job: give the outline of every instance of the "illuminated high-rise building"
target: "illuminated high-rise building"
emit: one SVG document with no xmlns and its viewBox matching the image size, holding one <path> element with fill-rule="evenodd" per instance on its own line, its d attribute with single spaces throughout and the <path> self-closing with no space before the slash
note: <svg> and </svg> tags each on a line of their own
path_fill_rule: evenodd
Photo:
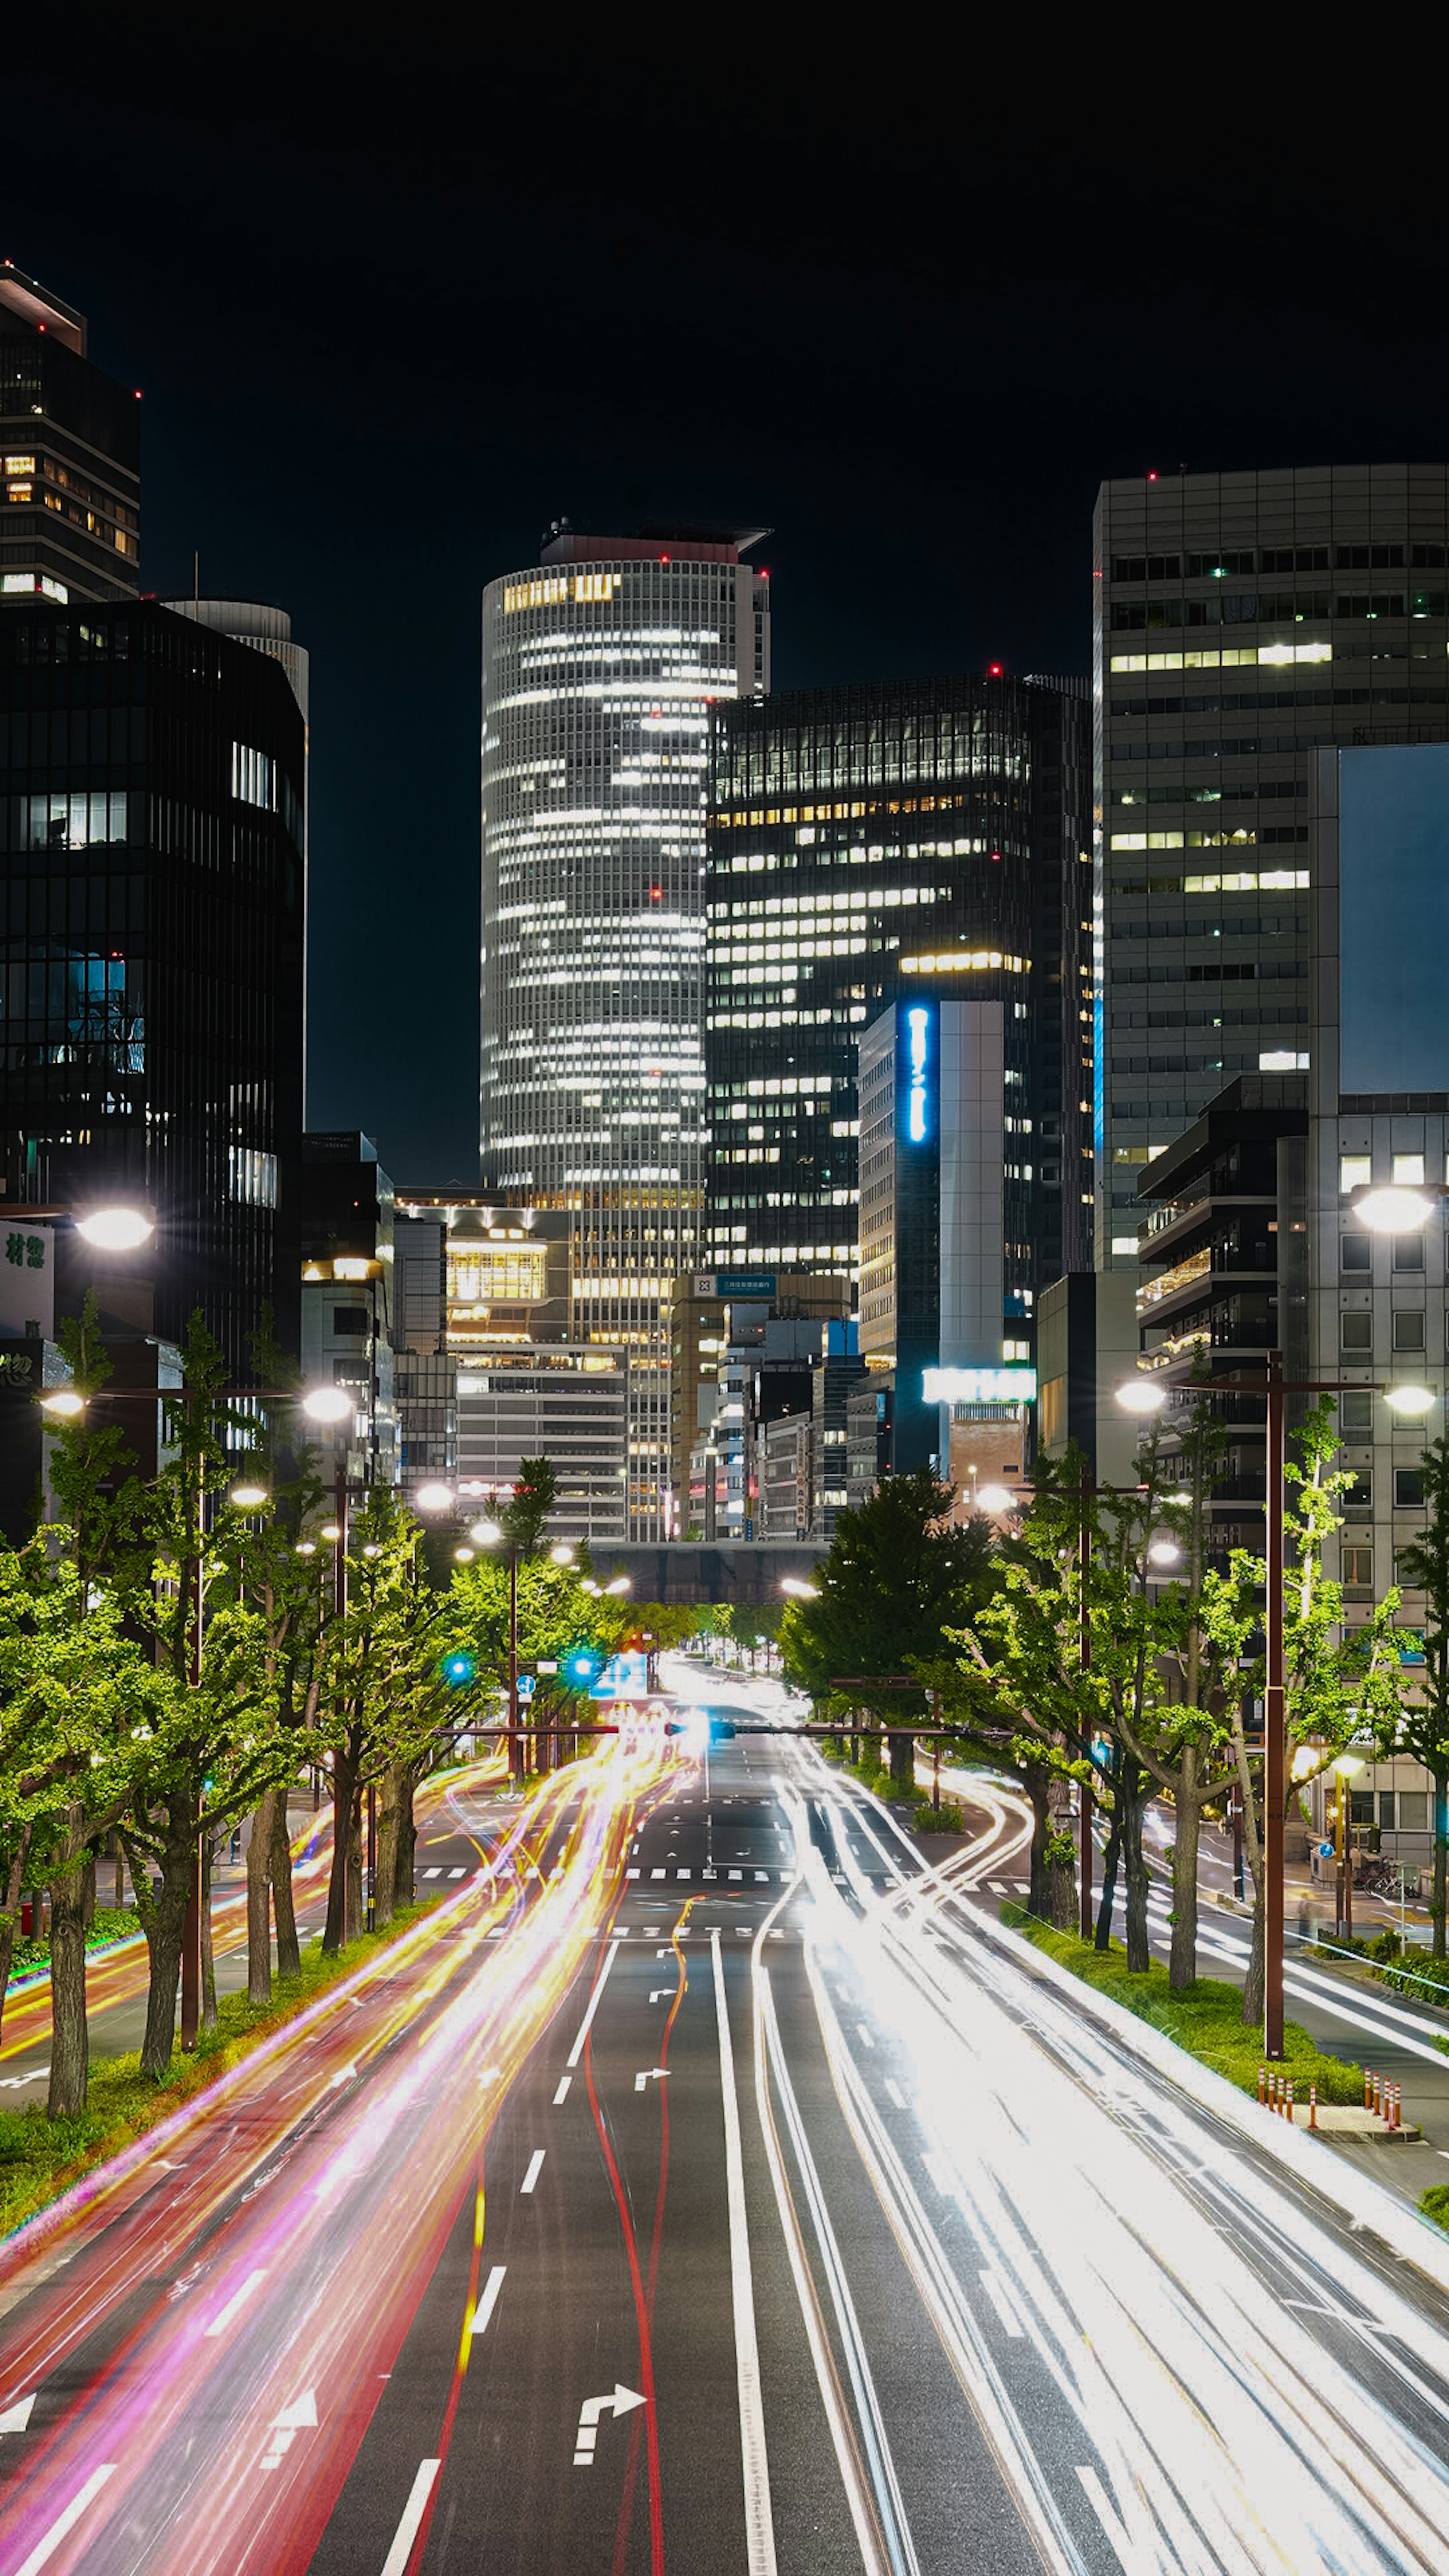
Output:
<svg viewBox="0 0 1449 2576">
<path fill-rule="evenodd" d="M 546 544 L 540 568 L 500 577 L 485 590 L 483 619 L 481 1148 L 487 1188 L 574 1214 L 570 1340 L 630 1351 L 629 1534 L 640 1539 L 670 1535 L 668 1308 L 671 1279 L 694 1266 L 700 1247 L 705 1094 L 702 1038 L 707 737 L 711 704 L 769 690 L 768 577 L 741 558 L 761 531 L 652 528 L 631 539 L 578 535 L 563 525 Z"/>
<path fill-rule="evenodd" d="M 139 587 L 140 427 L 138 394 L 108 376 L 88 358 L 86 317 L 6 260 L 0 263 L 0 598 L 10 604 L 43 597 L 58 605 L 133 599 Z"/>
</svg>

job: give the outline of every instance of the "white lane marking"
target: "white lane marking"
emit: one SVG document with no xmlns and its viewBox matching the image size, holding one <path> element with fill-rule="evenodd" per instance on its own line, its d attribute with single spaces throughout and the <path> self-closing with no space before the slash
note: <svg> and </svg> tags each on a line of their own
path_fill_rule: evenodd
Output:
<svg viewBox="0 0 1449 2576">
<path fill-rule="evenodd" d="M 434 1879 L 442 1876 L 441 1867 L 433 1866 L 425 1869 L 421 1874 L 425 1879 Z"/>
<path fill-rule="evenodd" d="M 1090 2467 L 1077 2466 L 1077 2475 L 1127 2576 L 1148 2576 L 1148 2563 L 1144 2552 L 1135 2546 L 1126 2526 L 1111 2501 L 1096 2470 Z"/>
<path fill-rule="evenodd" d="M 884 2082 L 884 2088 L 894 2107 L 904 2112 L 909 2107 L 898 2085 L 893 2079 L 887 2078 Z"/>
<path fill-rule="evenodd" d="M 571 2076 L 566 2074 L 561 2079 L 553 2099 L 554 2106 L 559 2106 L 566 2100 L 571 2084 Z"/>
<path fill-rule="evenodd" d="M 114 2473 L 116 2464 L 100 2465 L 85 2482 L 70 2503 L 16 2571 L 14 2576 L 38 2576 L 59 2545 Z"/>
<path fill-rule="evenodd" d="M 27 2427 L 35 2404 L 38 2391 L 34 2391 L 16 2400 L 0 2417 L 0 2434 L 23 2432 Z"/>
<path fill-rule="evenodd" d="M 769 1884 L 769 1873 L 761 1869 L 755 1869 L 754 1876 L 756 1883 Z"/>
<path fill-rule="evenodd" d="M 653 1867 L 650 1872 L 651 1880 L 663 1880 L 668 1875 L 665 1867 Z"/>
<path fill-rule="evenodd" d="M 251 2272 L 240 2287 L 204 2331 L 207 2338 L 217 2338 L 224 2333 L 265 2276 L 263 2270 L 258 2269 Z"/>
<path fill-rule="evenodd" d="M 742 1873 L 738 1868 L 731 1868 L 727 1874 L 729 1880 L 735 1882 L 741 1881 Z"/>
<path fill-rule="evenodd" d="M 483 2334 L 492 2316 L 506 2272 L 506 2265 L 491 2268 L 483 2291 L 477 2302 L 469 2327 L 470 2340 L 475 2340 Z"/>
<path fill-rule="evenodd" d="M 873 2049 L 875 2044 L 873 2037 L 867 2025 L 859 2021 L 856 2026 L 858 2035 L 863 2045 Z"/>
<path fill-rule="evenodd" d="M 618 1953 L 619 1943 L 613 1939 L 595 1982 L 585 2014 L 572 2049 L 566 2061 L 568 2069 L 574 2069 L 579 2061 L 606 1982 Z"/>
<path fill-rule="evenodd" d="M 626 1879 L 633 1880 L 637 1880 L 640 1876 L 640 1871 L 638 1867 L 630 1867 L 626 1869 Z"/>
<path fill-rule="evenodd" d="M 1004 2331 L 1009 2337 L 1021 2338 L 1025 2331 L 1014 2306 L 1009 2299 L 997 2271 L 984 2267 L 979 2274 L 980 2283 L 995 2312 Z"/>
<path fill-rule="evenodd" d="M 688 1867 L 679 1867 L 676 1872 L 677 1879 L 689 1879 L 692 1875 L 692 1870 Z"/>
<path fill-rule="evenodd" d="M 51 2070 L 48 2064 L 26 2073 L 0 2079 L 0 2089 L 17 2089 L 48 2078 Z"/>
<path fill-rule="evenodd" d="M 447 1874 L 450 1880 L 457 1880 L 463 1878 L 466 1874 L 466 1869 L 462 1867 L 449 1868 Z"/>
<path fill-rule="evenodd" d="M 740 2117 L 719 1930 L 710 1935 L 717 2012 L 726 2157 L 731 2276 L 749 2576 L 775 2576 L 776 2563 L 744 2184 Z"/>
<path fill-rule="evenodd" d="M 441 2465 L 440 2459 L 432 2458 L 421 2462 L 382 2571 L 382 2576 L 404 2576 L 420 2524 Z"/>
<path fill-rule="evenodd" d="M 546 2150 L 540 2148 L 533 2152 L 524 2178 L 520 2186 L 520 2195 L 531 2195 L 535 2190 L 538 2177 L 545 2159 Z"/>
</svg>

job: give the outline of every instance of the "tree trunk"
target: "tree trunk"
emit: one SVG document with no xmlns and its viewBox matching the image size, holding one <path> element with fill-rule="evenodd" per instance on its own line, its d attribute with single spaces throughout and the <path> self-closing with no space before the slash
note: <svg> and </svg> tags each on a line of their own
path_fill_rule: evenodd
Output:
<svg viewBox="0 0 1449 2576">
<path fill-rule="evenodd" d="M 301 1958 L 294 1911 L 291 1855 L 287 1827 L 287 1791 L 284 1783 L 275 1794 L 272 1817 L 270 1874 L 277 1941 L 277 1973 L 280 1978 L 299 1977 L 301 1972 Z"/>
<path fill-rule="evenodd" d="M 86 1933 L 94 1914 L 94 1860 L 83 1850 L 52 1875 L 51 1968 L 52 2050 L 47 2114 L 52 2120 L 82 2116 L 86 2106 L 88 2083 L 88 2030 L 86 2000 Z M 74 1809 L 69 1823 L 72 1837 L 79 1831 L 82 1820 Z"/>
<path fill-rule="evenodd" d="M 364 1926 L 364 1884 L 362 1794 L 360 1789 L 355 1789 L 351 1801 L 346 1842 L 346 1940 L 349 1944 L 360 1937 Z"/>
<path fill-rule="evenodd" d="M 1431 1913 L 1432 1934 L 1431 1955 L 1435 1961 L 1442 1961 L 1446 1954 L 1446 1896 L 1449 1892 L 1449 1770 L 1436 1770 L 1432 1773 L 1434 1812 L 1434 1844 Z"/>
<path fill-rule="evenodd" d="M 1112 1804 L 1106 1841 L 1104 1846 L 1102 1885 L 1095 1930 L 1095 1948 L 1104 1953 L 1110 1949 L 1118 1872 L 1122 1853 L 1122 1807 L 1120 1759 L 1114 1759 L 1111 1768 Z"/>
<path fill-rule="evenodd" d="M 335 1749 L 332 1766 L 333 1808 L 333 1847 L 326 1920 L 322 1947 L 330 1955 L 343 1947 L 348 1939 L 348 1885 L 351 1835 L 357 1792 L 357 1764 L 349 1750 Z"/>
<path fill-rule="evenodd" d="M 1147 1782 L 1139 1765 L 1129 1756 L 1124 1758 L 1121 1795 L 1123 1811 L 1123 1847 L 1126 1869 L 1126 1944 L 1128 1973 L 1147 1974 L 1150 1964 L 1147 1917 L 1149 1877 L 1142 1846 L 1142 1824 Z"/>
<path fill-rule="evenodd" d="M 31 1837 L 31 1827 L 26 1823 L 20 1830 L 18 1842 L 12 1855 L 4 1886 L 3 1902 L 0 1906 L 0 2022 L 2 2022 L 19 1916 L 19 1910 Z"/>
<path fill-rule="evenodd" d="M 218 2023 L 211 1902 L 211 1882 L 214 1848 L 210 1833 L 202 1837 L 199 1878 L 199 1955 L 201 1999 L 200 2026 L 203 2031 L 216 2031 Z"/>
<path fill-rule="evenodd" d="M 394 1765 L 385 1774 L 380 1786 L 374 1895 L 374 1924 L 379 1930 L 392 1921 L 396 1900 L 401 1789 L 399 1767 Z"/>
<path fill-rule="evenodd" d="M 414 1810 L 415 1780 L 411 1766 L 405 1766 L 399 1770 L 399 1797 L 394 1894 L 394 1906 L 409 1906 L 415 1901 L 415 1855 L 417 1835 Z"/>
<path fill-rule="evenodd" d="M 113 1905 L 118 1910 L 123 1909 L 125 1901 L 125 1873 L 124 1850 L 120 1835 L 118 1831 L 113 1835 L 114 1847 L 114 1884 Z"/>
<path fill-rule="evenodd" d="M 272 1998 L 270 1911 L 270 1884 L 273 1861 L 273 1825 L 277 1791 L 266 1792 L 253 1813 L 247 1856 L 248 1997 L 252 2003 L 266 2005 Z"/>
<path fill-rule="evenodd" d="M 1027 1908 L 1033 1917 L 1042 1921 L 1051 1921 L 1051 1888 L 1047 1852 L 1051 1829 L 1049 1802 L 1049 1775 L 1044 1764 L 1032 1762 L 1024 1765 L 1024 1781 L 1033 1806 L 1033 1830 L 1030 1857 L 1030 1878 Z"/>
<path fill-rule="evenodd" d="M 173 2054 L 185 1916 L 193 1885 L 199 1819 L 189 1801 L 183 1800 L 168 1808 L 159 1884 L 153 1886 L 144 1921 L 150 1970 L 146 2021 L 139 2071 L 158 2080 L 167 2074 Z"/>
<path fill-rule="evenodd" d="M 1048 1867 L 1050 1891 L 1050 1921 L 1056 1930 L 1076 1932 L 1079 1920 L 1076 1873 L 1069 1807 L 1069 1782 L 1064 1772 L 1052 1771 L 1047 1799 L 1051 1828 L 1048 1849 Z"/>
<path fill-rule="evenodd" d="M 915 1761 L 916 1741 L 913 1732 L 898 1732 L 891 1737 L 889 1759 L 893 1791 L 900 1799 L 913 1799 L 915 1795 Z"/>
<path fill-rule="evenodd" d="M 1265 1879 L 1263 1845 L 1259 1806 L 1255 1796 L 1241 1707 L 1233 1713 L 1233 1739 L 1241 1793 L 1241 1811 L 1247 1863 L 1254 1884 L 1254 1906 L 1248 1971 L 1245 1978 L 1242 2020 L 1245 2027 L 1262 2026 L 1265 2000 Z"/>
<path fill-rule="evenodd" d="M 1169 1974 L 1170 1985 L 1176 1991 L 1196 1982 L 1198 1871 L 1201 1816 L 1198 1789 L 1201 1767 L 1200 1748 L 1188 1743 L 1181 1750 L 1176 1810 L 1173 1867 L 1173 1912 Z"/>
<path fill-rule="evenodd" d="M 1449 1769 L 1431 1775 L 1434 1779 L 1434 1895 L 1428 1901 L 1428 1918 L 1434 1926 L 1434 1943 L 1430 1949 L 1435 1958 L 1444 1958 L 1444 1902 L 1449 1894 Z"/>
</svg>

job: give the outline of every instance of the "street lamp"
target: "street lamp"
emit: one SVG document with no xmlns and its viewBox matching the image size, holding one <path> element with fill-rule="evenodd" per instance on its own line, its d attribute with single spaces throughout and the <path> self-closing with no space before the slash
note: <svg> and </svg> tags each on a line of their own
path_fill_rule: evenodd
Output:
<svg viewBox="0 0 1449 2576">
<path fill-rule="evenodd" d="M 1337 1910 L 1339 1934 L 1345 1940 L 1352 1940 L 1352 1859 L 1350 1807 L 1347 1782 L 1365 1767 L 1363 1758 L 1346 1753 L 1337 1757 L 1329 1766 L 1338 1778 L 1339 1900 Z"/>
<path fill-rule="evenodd" d="M 550 1561 L 556 1566 L 562 1567 L 570 1565 L 574 1560 L 575 1550 L 571 1543 L 561 1542 L 550 1548 Z"/>
<path fill-rule="evenodd" d="M 39 1399 L 41 1409 L 56 1418 L 73 1418 L 85 1411 L 86 1397 L 73 1387 L 63 1386 L 49 1391 Z"/>
<path fill-rule="evenodd" d="M 1005 1486 L 989 1484 L 976 1490 L 974 1498 L 976 1508 L 992 1517 L 1001 1517 L 1013 1513 L 1017 1507 L 1015 1498 Z"/>
<path fill-rule="evenodd" d="M 1115 1399 L 1121 1408 L 1130 1413 L 1145 1416 L 1159 1411 L 1167 1399 L 1168 1389 L 1144 1376 L 1140 1376 L 1119 1384 L 1115 1390 Z"/>
<path fill-rule="evenodd" d="M 110 1206 L 95 1209 L 74 1219 L 75 1231 L 96 1248 L 120 1251 L 135 1249 L 150 1239 L 155 1230 L 154 1222 L 139 1210 L 123 1206 Z"/>
<path fill-rule="evenodd" d="M 1148 1550 L 1149 1561 L 1155 1565 L 1164 1567 L 1175 1563 L 1180 1559 L 1181 1550 L 1177 1542 L 1169 1538 L 1159 1538 L 1152 1542 Z"/>
<path fill-rule="evenodd" d="M 442 1512 L 451 1508 L 454 1500 L 453 1492 L 446 1484 L 431 1482 L 419 1487 L 412 1498 L 417 1509 L 429 1513 Z"/>
<path fill-rule="evenodd" d="M 354 1399 L 346 1389 L 334 1385 L 319 1387 L 309 1391 L 303 1398 L 303 1409 L 314 1421 L 338 1424 L 354 1410 Z"/>
<path fill-rule="evenodd" d="M 1421 1230 L 1433 1214 L 1439 1194 L 1431 1195 L 1420 1189 L 1401 1184 L 1389 1184 L 1370 1189 L 1350 1200 L 1352 1211 L 1372 1232 L 1409 1233 Z"/>
<path fill-rule="evenodd" d="M 264 1507 L 270 1499 L 267 1489 L 257 1484 L 244 1482 L 232 1487 L 229 1498 L 233 1505 L 244 1511 L 256 1511 Z"/>
<path fill-rule="evenodd" d="M 1432 1409 L 1436 1397 L 1430 1389 L 1411 1383 L 1393 1383 L 1384 1390 L 1385 1403 L 1395 1412 L 1408 1418 L 1420 1418 Z"/>
<path fill-rule="evenodd" d="M 820 1597 L 818 1588 L 800 1578 L 784 1577 L 781 1581 L 780 1589 L 792 1598 L 807 1599 L 816 1599 Z"/>
</svg>

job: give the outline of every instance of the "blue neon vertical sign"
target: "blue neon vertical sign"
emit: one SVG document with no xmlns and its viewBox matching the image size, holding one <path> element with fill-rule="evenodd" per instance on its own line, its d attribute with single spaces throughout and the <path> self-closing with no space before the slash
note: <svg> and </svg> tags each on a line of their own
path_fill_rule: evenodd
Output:
<svg viewBox="0 0 1449 2576">
<path fill-rule="evenodd" d="M 905 1125 L 908 1142 L 919 1143 L 926 1141 L 930 1131 L 929 1111 L 930 1033 L 931 1012 L 927 1006 L 911 1006 L 906 1011 L 905 1086 Z"/>
</svg>

